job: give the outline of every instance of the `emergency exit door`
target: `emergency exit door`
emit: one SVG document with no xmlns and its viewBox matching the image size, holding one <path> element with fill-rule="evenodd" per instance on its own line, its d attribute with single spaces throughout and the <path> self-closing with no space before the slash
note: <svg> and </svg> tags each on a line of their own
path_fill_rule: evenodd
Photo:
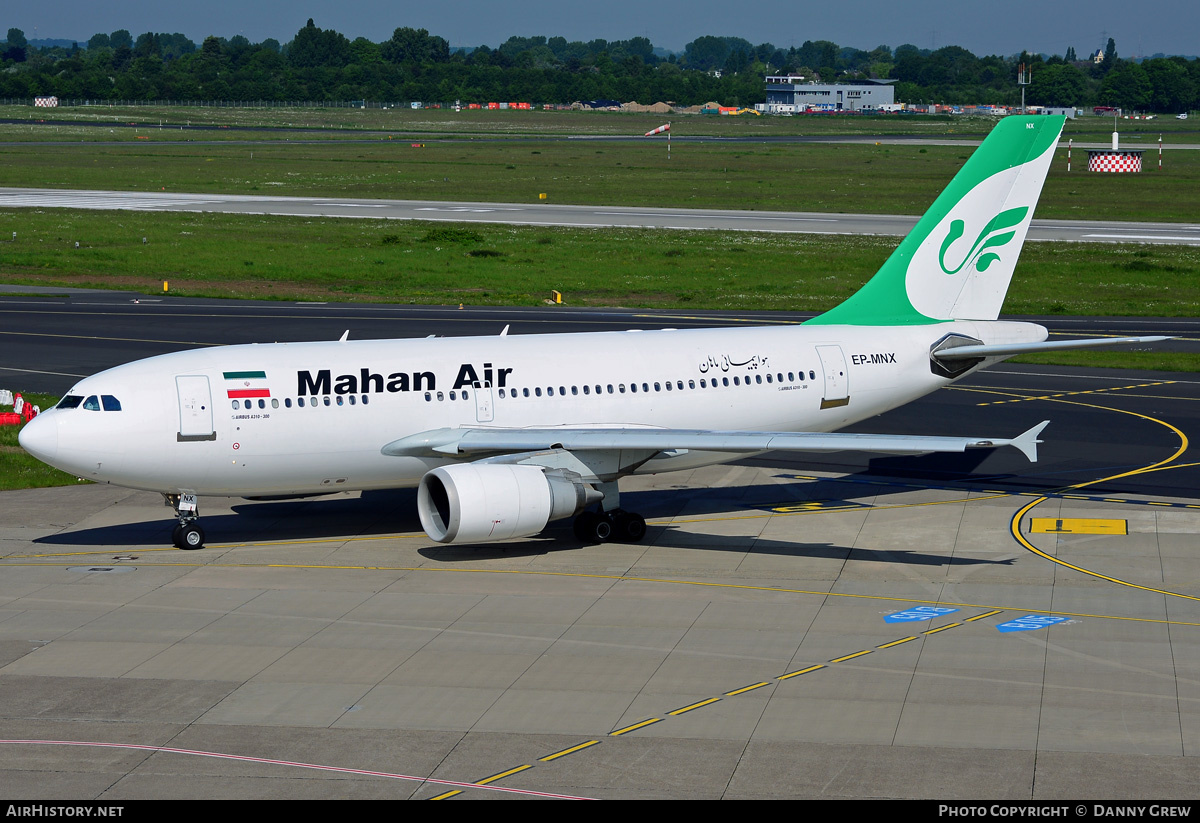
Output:
<svg viewBox="0 0 1200 823">
<path fill-rule="evenodd" d="M 493 405 L 493 397 L 491 384 L 485 381 L 483 382 L 476 381 L 474 384 L 477 415 L 477 422 L 483 423 L 492 422 L 494 418 Z"/>
</svg>

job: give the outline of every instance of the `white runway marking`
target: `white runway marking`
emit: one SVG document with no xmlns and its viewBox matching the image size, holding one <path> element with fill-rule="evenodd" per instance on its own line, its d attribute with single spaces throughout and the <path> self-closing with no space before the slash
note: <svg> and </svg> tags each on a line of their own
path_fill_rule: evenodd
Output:
<svg viewBox="0 0 1200 823">
<path fill-rule="evenodd" d="M 35 194 L 0 195 L 0 207 L 33 208 L 70 208 L 100 210 L 147 210 L 199 205 L 218 202 L 212 199 L 180 198 L 156 198 L 152 196 L 90 196 Z"/>
<path fill-rule="evenodd" d="M 1193 236 L 1181 235 L 1177 236 L 1163 235 L 1140 235 L 1118 234 L 1088 234 L 1083 237 L 1090 238 L 1105 239 L 1126 240 L 1135 241 L 1139 240 L 1176 241 L 1192 243 L 1196 243 L 1200 242 L 1200 236 L 1192 235 Z"/>
</svg>

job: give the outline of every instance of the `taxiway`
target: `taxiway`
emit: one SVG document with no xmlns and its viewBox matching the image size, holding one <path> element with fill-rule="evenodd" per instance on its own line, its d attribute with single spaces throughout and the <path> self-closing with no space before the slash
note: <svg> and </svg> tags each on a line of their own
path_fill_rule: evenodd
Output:
<svg viewBox="0 0 1200 823">
<path fill-rule="evenodd" d="M 536 539 L 480 548 L 435 545 L 419 532 L 409 492 L 340 495 L 297 502 L 201 501 L 210 545 L 198 553 L 169 549 L 170 514 L 156 495 L 96 485 L 0 493 L 0 780 L 9 798 L 479 798 L 491 796 L 637 798 L 897 797 L 958 799 L 1193 798 L 1200 767 L 1200 468 L 1189 445 L 1200 428 L 1200 385 L 1192 376 L 1007 365 L 869 422 L 873 431 L 1019 430 L 1049 417 L 1039 464 L 1002 452 L 955 459 L 831 456 L 816 464 L 768 456 L 733 465 L 631 480 L 625 492 L 651 525 L 644 544 L 579 546 L 561 526 Z M 328 335 L 381 336 L 512 332 L 795 321 L 797 317 L 248 304 L 77 293 L 68 298 L 0 297 L 6 347 L 0 380 L 38 380 L 50 392 L 105 364 L 187 346 Z M 1070 320 L 1072 333 L 1168 329 L 1195 338 L 1194 320 Z"/>
</svg>

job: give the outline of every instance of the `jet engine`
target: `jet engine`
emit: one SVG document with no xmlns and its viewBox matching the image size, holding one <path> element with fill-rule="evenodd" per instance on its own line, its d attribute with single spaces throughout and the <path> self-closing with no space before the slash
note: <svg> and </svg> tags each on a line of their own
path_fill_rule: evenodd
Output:
<svg viewBox="0 0 1200 823">
<path fill-rule="evenodd" d="M 548 522 L 572 516 L 589 504 L 602 498 L 602 494 L 584 483 L 579 474 L 561 469 L 549 469 L 528 465 L 473 463 L 440 467 L 425 474 L 419 484 L 417 498 L 419 516 L 424 530 L 431 539 L 441 543 L 473 543 L 499 541 L 535 535 L 544 529 Z"/>
</svg>

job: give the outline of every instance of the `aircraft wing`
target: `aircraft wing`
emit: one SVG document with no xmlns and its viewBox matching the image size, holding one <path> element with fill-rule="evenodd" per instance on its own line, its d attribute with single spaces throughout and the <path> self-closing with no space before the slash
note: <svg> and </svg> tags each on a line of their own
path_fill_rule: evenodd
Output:
<svg viewBox="0 0 1200 823">
<path fill-rule="evenodd" d="M 748 453 L 776 450 L 819 453 L 851 450 L 893 454 L 921 454 L 935 452 L 963 452 L 967 449 L 1012 446 L 1020 450 L 1032 463 L 1037 461 L 1038 436 L 1050 421 L 1044 421 L 1014 438 L 921 436 L 845 433 L 727 431 L 596 427 L 507 429 L 503 428 L 438 429 L 399 439 L 383 447 L 382 454 L 393 456 L 469 456 L 487 453 L 525 452 L 560 448 L 571 452 L 612 450 L 661 451 L 688 450 Z"/>
</svg>

